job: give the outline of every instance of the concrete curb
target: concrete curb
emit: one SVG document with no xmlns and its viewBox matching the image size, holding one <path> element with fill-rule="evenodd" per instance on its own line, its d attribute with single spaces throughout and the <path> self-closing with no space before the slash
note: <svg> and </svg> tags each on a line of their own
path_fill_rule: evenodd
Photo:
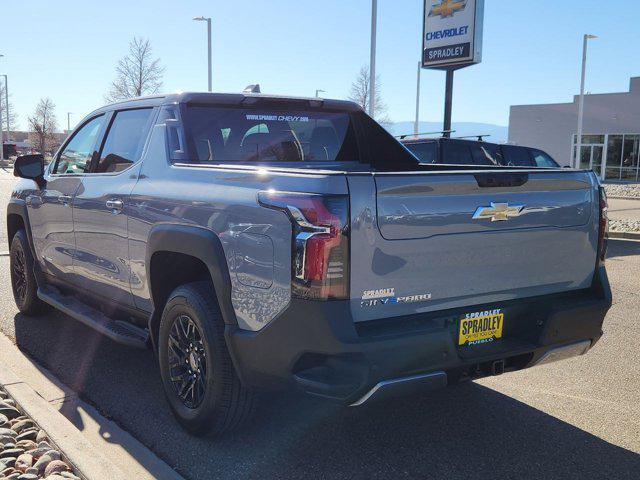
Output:
<svg viewBox="0 0 640 480">
<path fill-rule="evenodd" d="M 615 239 L 636 240 L 640 240 L 640 232 L 608 232 L 608 238 L 611 239 Z"/>
<path fill-rule="evenodd" d="M 110 478 L 127 478 L 86 440 L 74 426 L 61 415 L 46 401 L 35 392 L 30 386 L 23 382 L 10 370 L 3 367 L 0 371 L 0 383 L 4 389 L 14 400 L 20 409 L 36 423 L 41 429 L 45 430 L 52 444 L 57 447 L 68 460 L 79 472 L 81 476 L 88 480 Z"/>
<path fill-rule="evenodd" d="M 633 197 L 615 196 L 611 196 L 607 195 L 607 199 L 627 200 L 633 200 L 640 201 L 640 197 Z"/>
<path fill-rule="evenodd" d="M 0 383 L 26 414 L 47 433 L 51 441 L 86 480 L 129 480 L 133 478 L 144 480 L 160 479 L 173 480 L 185 480 L 181 476 L 138 441 L 111 421 L 99 414 L 95 409 L 78 398 L 76 394 L 58 380 L 47 370 L 36 365 L 6 337 L 0 334 Z M 20 378 L 15 372 L 20 371 Z"/>
</svg>

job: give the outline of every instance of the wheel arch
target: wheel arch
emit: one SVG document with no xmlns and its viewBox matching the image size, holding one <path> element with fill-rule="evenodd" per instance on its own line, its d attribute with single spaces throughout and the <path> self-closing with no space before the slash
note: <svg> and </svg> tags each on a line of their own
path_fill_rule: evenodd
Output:
<svg viewBox="0 0 640 480">
<path fill-rule="evenodd" d="M 7 214 L 6 221 L 8 244 L 8 248 L 10 249 L 13 238 L 17 232 L 21 229 L 25 230 L 31 251 L 35 259 L 35 253 L 28 216 L 28 213 L 26 205 L 24 201 L 20 199 L 12 199 L 7 206 Z"/>
<path fill-rule="evenodd" d="M 221 241 L 215 233 L 203 227 L 179 225 L 164 224 L 155 226 L 150 233 L 147 244 L 146 261 L 146 272 L 152 305 L 152 313 L 149 319 L 149 329 L 154 346 L 157 347 L 158 330 L 163 308 L 167 298 L 173 289 L 181 284 L 204 279 L 203 276 L 212 283 L 215 296 L 222 314 L 225 324 L 235 325 L 237 322 L 231 299 L 231 283 L 227 261 Z M 168 261 L 185 271 L 184 275 L 172 271 L 173 280 L 166 285 L 160 283 Z"/>
</svg>

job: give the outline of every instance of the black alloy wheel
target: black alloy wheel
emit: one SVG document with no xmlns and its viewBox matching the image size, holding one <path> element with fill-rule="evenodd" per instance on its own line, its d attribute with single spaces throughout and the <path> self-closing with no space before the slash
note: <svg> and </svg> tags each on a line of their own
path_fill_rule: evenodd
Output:
<svg viewBox="0 0 640 480">
<path fill-rule="evenodd" d="M 200 406 L 206 393 L 207 385 L 207 376 L 206 353 L 202 339 L 202 335 L 197 326 L 189 316 L 182 314 L 175 319 L 168 338 L 168 358 L 171 380 L 176 390 L 177 396 L 187 408 L 194 409 Z"/>
<path fill-rule="evenodd" d="M 12 282 L 14 293 L 16 303 L 20 305 L 24 303 L 27 293 L 27 278 L 26 261 L 24 251 L 20 248 L 15 250 L 12 260 L 11 271 Z"/>
</svg>

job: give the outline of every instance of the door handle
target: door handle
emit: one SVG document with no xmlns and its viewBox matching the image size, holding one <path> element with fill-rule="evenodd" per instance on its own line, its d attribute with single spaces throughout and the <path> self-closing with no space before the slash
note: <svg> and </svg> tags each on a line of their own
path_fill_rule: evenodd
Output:
<svg viewBox="0 0 640 480">
<path fill-rule="evenodd" d="M 67 206 L 71 203 L 72 199 L 72 197 L 68 195 L 61 195 L 59 196 L 58 197 L 58 201 L 64 205 Z"/>
<path fill-rule="evenodd" d="M 110 210 L 111 210 L 113 214 L 117 214 L 122 212 L 123 208 L 123 202 L 120 200 L 107 200 L 106 203 L 106 207 Z"/>
</svg>

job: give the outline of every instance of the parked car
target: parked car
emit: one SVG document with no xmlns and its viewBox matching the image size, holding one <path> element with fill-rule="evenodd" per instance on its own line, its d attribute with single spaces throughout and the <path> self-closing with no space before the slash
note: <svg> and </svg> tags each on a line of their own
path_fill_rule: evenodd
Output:
<svg viewBox="0 0 640 480">
<path fill-rule="evenodd" d="M 12 195 L 7 216 L 13 294 L 20 312 L 36 316 L 52 306 L 116 341 L 134 347 L 150 347 L 157 355 L 167 401 L 181 425 L 194 434 L 219 433 L 237 426 L 250 416 L 257 390 L 292 385 L 317 396 L 355 407 L 387 396 L 431 390 L 465 380 L 526 368 L 586 352 L 601 338 L 603 320 L 612 300 L 604 264 L 607 222 L 605 197 L 592 171 L 490 167 L 481 172 L 464 166 L 424 165 L 352 102 L 253 95 L 185 93 L 120 102 L 90 113 L 64 143 L 45 170 L 40 154 L 17 159 L 14 173 L 21 178 Z"/>
<path fill-rule="evenodd" d="M 465 165 L 493 166 L 500 165 L 506 166 L 556 168 L 560 166 L 550 155 L 539 149 L 520 146 L 499 144 L 487 142 L 481 140 L 455 139 L 443 138 L 408 138 L 402 139 L 402 143 L 424 164 L 442 164 Z"/>
<path fill-rule="evenodd" d="M 3 158 L 4 160 L 8 160 L 12 157 L 16 155 L 17 155 L 16 144 L 14 143 L 9 143 L 5 142 L 4 144 L 3 142 Z"/>
</svg>

